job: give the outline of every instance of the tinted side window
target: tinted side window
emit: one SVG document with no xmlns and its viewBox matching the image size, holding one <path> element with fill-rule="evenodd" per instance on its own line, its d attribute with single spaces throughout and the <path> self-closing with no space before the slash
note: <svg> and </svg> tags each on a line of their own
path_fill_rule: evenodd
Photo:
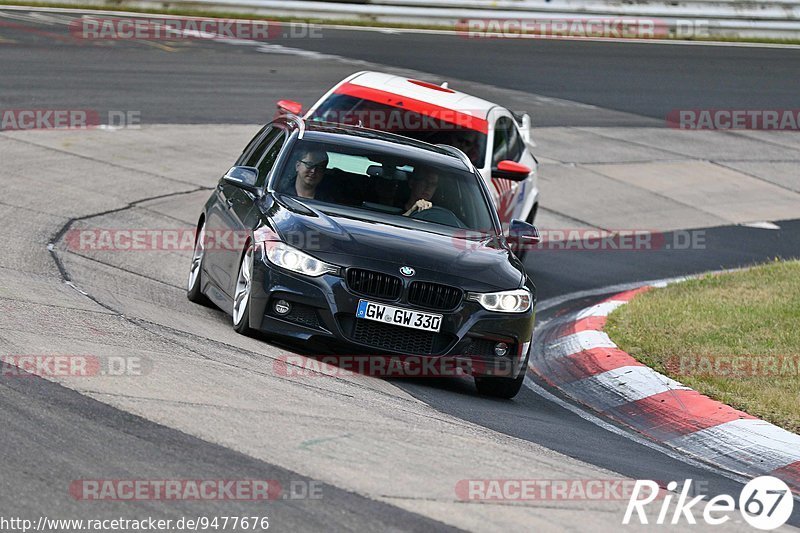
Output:
<svg viewBox="0 0 800 533">
<path fill-rule="evenodd" d="M 278 128 L 273 127 L 269 127 L 268 131 L 259 138 L 254 140 L 243 155 L 245 160 L 241 163 L 244 166 L 256 167 L 267 148 L 282 131 Z"/>
<path fill-rule="evenodd" d="M 271 125 L 267 124 L 259 130 L 257 134 L 251 139 L 240 155 L 235 164 L 238 166 L 244 166 L 247 157 L 258 144 L 259 141 L 266 132 L 271 129 Z"/>
<path fill-rule="evenodd" d="M 524 144 L 519 133 L 517 128 L 513 123 L 513 121 L 508 121 L 510 122 L 508 151 L 507 158 L 518 162 L 521 158 L 524 148 Z"/>
<path fill-rule="evenodd" d="M 257 184 L 260 187 L 266 183 L 266 179 L 274 164 L 286 140 L 286 136 L 282 130 L 275 129 L 276 135 L 269 135 L 273 139 L 277 138 L 271 146 L 260 154 L 254 153 L 261 156 L 256 163 L 251 166 L 256 166 L 259 170 Z"/>
<path fill-rule="evenodd" d="M 507 117 L 502 117 L 497 120 L 495 127 L 493 149 L 492 166 L 496 166 L 501 160 L 508 160 L 519 161 L 522 155 L 524 148 L 524 144 L 515 125 L 511 119 Z"/>
<path fill-rule="evenodd" d="M 492 167 L 496 166 L 500 161 L 508 159 L 510 130 L 513 125 L 507 117 L 501 117 L 496 122 L 495 127 L 492 156 Z"/>
</svg>

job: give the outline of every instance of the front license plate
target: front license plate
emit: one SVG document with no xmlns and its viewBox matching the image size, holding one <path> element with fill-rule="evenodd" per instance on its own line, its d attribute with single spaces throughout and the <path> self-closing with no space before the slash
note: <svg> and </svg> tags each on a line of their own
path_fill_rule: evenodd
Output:
<svg viewBox="0 0 800 533">
<path fill-rule="evenodd" d="M 393 307 L 364 300 L 359 300 L 356 316 L 360 318 L 422 330 L 435 332 L 439 332 L 441 325 L 442 315 L 428 313 Z"/>
</svg>

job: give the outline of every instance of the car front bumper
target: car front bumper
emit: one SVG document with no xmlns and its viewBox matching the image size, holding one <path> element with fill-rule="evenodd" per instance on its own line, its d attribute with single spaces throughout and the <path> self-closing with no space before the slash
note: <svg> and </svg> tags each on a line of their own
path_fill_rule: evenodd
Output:
<svg viewBox="0 0 800 533">
<path fill-rule="evenodd" d="M 280 269 L 259 258 L 254 262 L 253 283 L 250 307 L 250 326 L 267 334 L 303 342 L 309 350 L 319 355 L 334 354 L 408 356 L 455 360 L 460 368 L 467 367 L 472 375 L 517 377 L 526 361 L 534 324 L 533 308 L 526 313 L 512 314 L 486 311 L 476 302 L 463 300 L 455 310 L 439 311 L 417 307 L 405 301 L 388 301 L 355 293 L 348 286 L 344 277 L 332 274 L 310 277 Z M 399 307 L 443 315 L 440 332 L 434 333 L 355 317 L 358 302 L 362 299 Z M 508 346 L 507 355 L 495 356 L 494 347 L 501 342 Z M 276 303 L 280 300 L 290 303 L 290 311 L 276 310 Z"/>
</svg>

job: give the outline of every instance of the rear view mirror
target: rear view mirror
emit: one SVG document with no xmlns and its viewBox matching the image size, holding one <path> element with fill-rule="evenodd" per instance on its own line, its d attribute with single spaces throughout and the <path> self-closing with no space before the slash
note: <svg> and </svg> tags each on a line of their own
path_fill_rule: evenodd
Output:
<svg viewBox="0 0 800 533">
<path fill-rule="evenodd" d="M 261 193 L 260 189 L 256 185 L 258 177 L 258 169 L 254 167 L 240 166 L 233 166 L 223 177 L 224 181 L 230 184 L 250 192 L 259 196 Z"/>
<path fill-rule="evenodd" d="M 511 160 L 504 160 L 499 162 L 497 166 L 492 168 L 491 177 L 496 178 L 507 179 L 515 181 L 521 181 L 526 179 L 531 172 L 531 169 L 526 166 Z"/>
<path fill-rule="evenodd" d="M 302 113 L 302 104 L 295 101 L 282 99 L 277 102 L 277 107 L 280 113 L 288 113 L 300 116 L 299 115 Z"/>
</svg>

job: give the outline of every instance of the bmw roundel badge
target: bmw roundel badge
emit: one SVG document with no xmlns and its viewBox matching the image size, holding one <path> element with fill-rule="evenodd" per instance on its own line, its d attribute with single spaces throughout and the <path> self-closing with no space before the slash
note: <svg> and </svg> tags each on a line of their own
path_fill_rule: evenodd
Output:
<svg viewBox="0 0 800 533">
<path fill-rule="evenodd" d="M 403 276 L 408 277 L 414 276 L 415 272 L 416 271 L 412 268 L 407 266 L 402 266 L 404 267 L 400 267 L 399 271 Z"/>
</svg>

